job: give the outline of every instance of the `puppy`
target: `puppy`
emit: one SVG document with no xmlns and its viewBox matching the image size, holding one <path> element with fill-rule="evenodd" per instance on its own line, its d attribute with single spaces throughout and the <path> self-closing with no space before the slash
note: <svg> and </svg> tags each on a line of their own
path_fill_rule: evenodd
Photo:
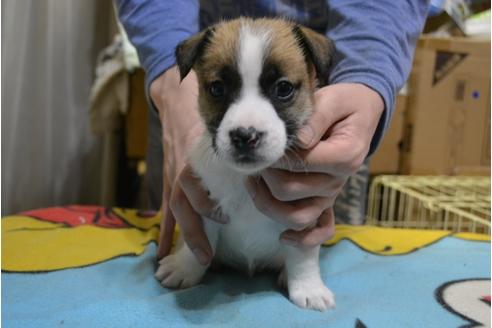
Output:
<svg viewBox="0 0 492 328">
<path fill-rule="evenodd" d="M 295 144 L 296 134 L 309 117 L 313 107 L 313 93 L 316 87 L 316 76 L 319 84 L 324 84 L 332 50 L 332 44 L 327 38 L 309 29 L 284 20 L 240 18 L 213 26 L 183 42 L 176 49 L 177 62 L 182 80 L 192 68 L 196 71 L 199 84 L 199 110 L 207 129 L 190 154 L 190 163 L 195 172 L 201 179 L 211 198 L 217 201 L 221 210 L 230 217 L 230 223 L 220 225 L 207 218 L 203 219 L 204 228 L 214 251 L 214 259 L 252 274 L 257 270 L 271 269 L 281 271 L 279 279 L 287 287 L 290 300 L 298 306 L 323 311 L 335 305 L 334 296 L 321 280 L 319 265 L 319 247 L 297 248 L 279 243 L 279 234 L 287 228 L 260 213 L 255 206 L 244 186 L 245 177 L 256 174 L 276 162 Z M 199 263 L 185 243 L 180 242 L 177 250 L 160 261 L 156 276 L 163 286 L 171 288 L 185 288 L 198 284 L 208 268 Z"/>
</svg>

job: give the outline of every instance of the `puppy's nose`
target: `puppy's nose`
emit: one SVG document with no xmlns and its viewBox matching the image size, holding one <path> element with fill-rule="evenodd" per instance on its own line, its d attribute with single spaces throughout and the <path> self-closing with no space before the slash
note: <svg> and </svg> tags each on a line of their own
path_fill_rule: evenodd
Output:
<svg viewBox="0 0 492 328">
<path fill-rule="evenodd" d="M 229 132 L 231 143 L 239 152 L 247 152 L 257 148 L 264 134 L 264 132 L 257 131 L 255 128 L 251 127 L 248 128 L 240 127 L 235 129 L 234 129 Z"/>
</svg>

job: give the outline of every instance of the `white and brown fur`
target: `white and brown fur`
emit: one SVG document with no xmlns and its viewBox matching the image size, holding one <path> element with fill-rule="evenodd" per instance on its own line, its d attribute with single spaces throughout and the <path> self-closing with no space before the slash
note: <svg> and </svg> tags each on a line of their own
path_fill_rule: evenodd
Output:
<svg viewBox="0 0 492 328">
<path fill-rule="evenodd" d="M 319 247 L 307 248 L 298 248 L 282 244 L 279 240 L 279 234 L 287 228 L 260 213 L 244 187 L 244 178 L 257 173 L 280 159 L 295 142 L 295 135 L 311 114 L 316 81 L 323 83 L 326 76 L 332 49 L 331 41 L 309 29 L 284 20 L 272 19 L 251 19 L 241 18 L 213 26 L 180 44 L 175 52 L 182 79 L 194 68 L 199 82 L 199 109 L 207 129 L 190 154 L 190 163 L 212 198 L 217 201 L 222 211 L 230 217 L 230 222 L 222 226 L 206 218 L 202 221 L 214 253 L 214 259 L 249 273 L 265 269 L 281 270 L 279 279 L 287 286 L 290 300 L 301 307 L 324 310 L 335 305 L 334 295 L 324 284 L 320 276 L 319 261 Z M 164 287 L 185 288 L 199 283 L 207 268 L 198 262 L 186 244 L 182 243 L 174 253 L 161 260 L 156 275 Z M 241 127 L 254 129 L 261 137 L 256 146 L 246 152 L 237 150 L 231 141 L 231 132 Z M 279 80 L 286 81 L 294 87 L 289 97 L 280 99 Z M 214 81 L 222 86 L 220 95 L 212 95 L 210 89 Z"/>
</svg>

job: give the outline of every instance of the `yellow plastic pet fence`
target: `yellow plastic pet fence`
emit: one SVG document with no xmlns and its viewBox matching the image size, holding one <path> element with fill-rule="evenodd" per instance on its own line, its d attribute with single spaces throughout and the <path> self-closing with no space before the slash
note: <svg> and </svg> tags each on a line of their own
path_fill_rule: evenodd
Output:
<svg viewBox="0 0 492 328">
<path fill-rule="evenodd" d="M 376 176 L 370 186 L 368 201 L 368 207 L 367 224 L 389 227 L 426 229 L 442 229 L 457 232 L 472 232 L 490 235 L 491 225 L 490 190 L 490 177 L 432 176 L 384 176 Z"/>
</svg>

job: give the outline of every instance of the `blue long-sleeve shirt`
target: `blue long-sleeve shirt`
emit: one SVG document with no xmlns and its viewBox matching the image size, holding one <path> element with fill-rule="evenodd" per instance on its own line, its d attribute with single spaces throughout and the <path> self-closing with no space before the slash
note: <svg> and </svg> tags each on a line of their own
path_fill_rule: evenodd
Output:
<svg viewBox="0 0 492 328">
<path fill-rule="evenodd" d="M 146 73 L 146 84 L 147 88 L 154 79 L 175 64 L 174 50 L 178 43 L 194 34 L 204 27 L 224 18 L 233 18 L 241 15 L 253 17 L 276 16 L 287 17 L 325 34 L 334 41 L 336 48 L 328 83 L 352 82 L 365 84 L 380 94 L 384 101 L 385 109 L 371 144 L 370 154 L 374 151 L 389 123 L 396 95 L 407 79 L 411 66 L 416 42 L 424 23 L 427 12 L 428 3 L 424 0 L 380 0 L 376 1 L 358 0 L 314 0 L 310 1 L 298 0 L 289 1 L 275 0 L 200 0 L 116 0 L 120 19 L 131 41 L 137 49 L 141 63 Z"/>
</svg>

